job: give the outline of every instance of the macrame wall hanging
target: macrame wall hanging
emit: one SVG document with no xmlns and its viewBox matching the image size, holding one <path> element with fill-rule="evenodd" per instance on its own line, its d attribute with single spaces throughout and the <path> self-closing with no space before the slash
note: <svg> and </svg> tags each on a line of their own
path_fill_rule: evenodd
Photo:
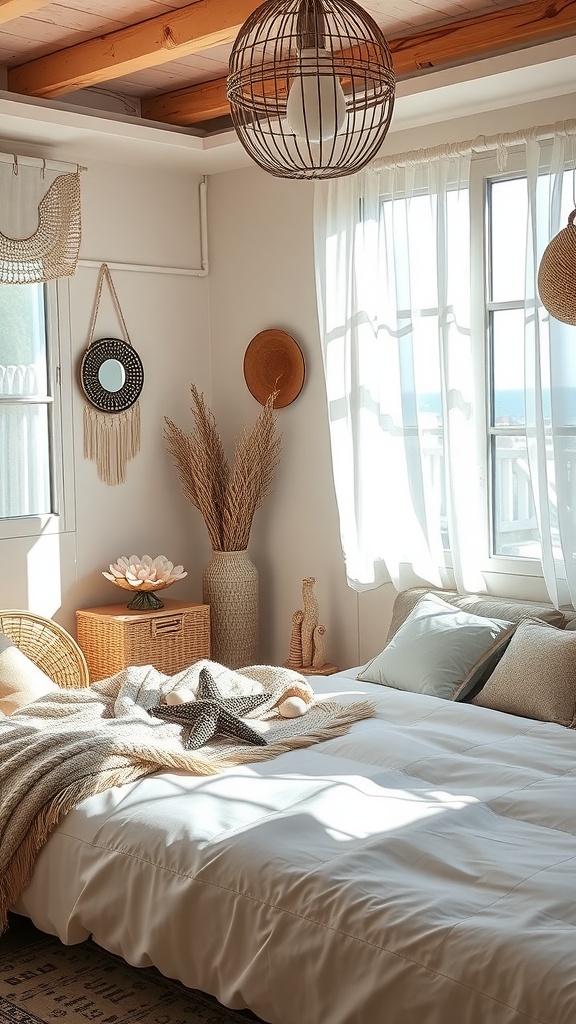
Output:
<svg viewBox="0 0 576 1024">
<path fill-rule="evenodd" d="M 81 238 L 81 203 L 80 172 L 85 169 L 77 165 L 73 171 L 61 171 L 69 166 L 38 159 L 0 153 L 0 284 L 23 284 L 43 282 L 73 275 L 77 267 Z"/>
<path fill-rule="evenodd" d="M 112 486 L 125 482 L 128 461 L 135 457 L 140 448 L 140 418 L 139 397 L 143 388 L 144 376 L 142 363 L 130 340 L 125 321 L 108 266 L 102 263 L 99 273 L 94 307 L 87 345 L 80 368 L 80 380 L 87 402 L 84 408 L 84 457 L 96 462 L 99 478 Z M 113 338 L 93 340 L 104 280 L 107 281 L 124 334 L 124 340 Z"/>
</svg>

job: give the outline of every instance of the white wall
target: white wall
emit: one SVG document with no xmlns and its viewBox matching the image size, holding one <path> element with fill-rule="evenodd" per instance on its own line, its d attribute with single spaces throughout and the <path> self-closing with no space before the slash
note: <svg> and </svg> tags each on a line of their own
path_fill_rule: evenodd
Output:
<svg viewBox="0 0 576 1024">
<path fill-rule="evenodd" d="M 395 591 L 390 584 L 359 596 L 347 587 L 339 538 L 338 517 L 331 476 L 328 427 L 316 309 L 313 261 L 313 184 L 274 178 L 255 168 L 210 176 L 209 215 L 212 262 L 210 279 L 211 343 L 215 369 L 214 404 L 219 422 L 230 438 L 242 422 L 251 422 L 259 409 L 243 381 L 243 354 L 254 334 L 272 326 L 291 333 L 304 351 L 307 372 L 304 390 L 292 405 L 277 413 L 284 446 L 274 492 L 255 520 L 249 548 L 262 576 L 262 657 L 275 661 L 287 657 L 292 612 L 301 606 L 300 586 L 303 576 L 314 575 L 321 619 L 327 627 L 327 658 L 339 664 L 359 664 L 383 647 Z M 492 111 L 389 135 L 383 151 L 393 153 L 545 124 L 574 116 L 574 96 Z M 543 598 L 542 584 L 518 577 L 501 588 L 511 596 Z"/>
<path fill-rule="evenodd" d="M 307 377 L 299 399 L 277 414 L 284 445 L 273 494 L 256 514 L 249 549 L 261 575 L 261 660 L 281 663 L 288 655 L 292 612 L 301 606 L 301 578 L 314 575 L 321 620 L 327 627 L 326 655 L 341 666 L 361 663 L 382 648 L 394 596 L 392 585 L 359 596 L 346 586 L 330 463 L 328 428 L 316 311 L 312 242 L 313 185 L 281 180 L 252 167 L 209 176 L 208 188 L 210 271 L 208 278 L 113 272 L 131 338 L 143 361 L 146 376 L 142 398 L 142 449 L 128 469 L 127 484 L 112 488 L 98 481 L 95 466 L 82 455 L 82 394 L 73 380 L 76 531 L 56 538 L 0 542 L 0 607 L 25 607 L 52 616 L 74 632 L 76 608 L 116 602 L 120 595 L 100 574 L 119 554 L 163 553 L 184 564 L 190 575 L 171 589 L 170 596 L 201 600 L 201 573 L 209 558 L 209 541 L 199 513 L 186 502 L 162 441 L 163 416 L 167 414 L 182 426 L 190 425 L 189 388 L 192 381 L 209 397 L 225 442 L 230 446 L 242 424 L 251 424 L 260 410 L 243 379 L 243 356 L 250 339 L 263 328 L 278 327 L 293 335 L 304 351 Z M 94 134 L 87 157 L 73 141 L 48 149 L 33 133 L 19 151 L 81 161 L 89 167 L 82 179 L 83 235 L 81 258 L 101 261 L 192 267 L 199 266 L 198 173 L 186 166 L 185 153 L 172 164 L 163 162 L 161 148 L 138 137 L 138 161 L 94 159 Z M 499 102 L 496 110 L 411 131 L 391 132 L 384 149 L 393 152 L 541 124 L 573 116 L 574 96 L 567 96 L 508 109 Z M 98 271 L 81 266 L 70 282 L 71 340 L 74 374 L 85 348 Z M 97 336 L 118 336 L 120 329 L 107 296 L 98 324 Z M 0 148 L 9 153 L 19 149 L 6 139 Z M 174 136 L 172 149 L 176 154 L 182 138 Z M 522 581 L 515 594 L 528 596 Z"/>
<path fill-rule="evenodd" d="M 188 577 L 172 587 L 168 596 L 201 600 L 200 572 L 209 552 L 200 522 L 183 497 L 177 475 L 164 449 L 162 433 L 165 414 L 186 427 L 189 419 L 189 385 L 193 379 L 209 394 L 211 387 L 209 336 L 208 279 L 139 272 L 113 271 L 113 278 L 132 343 L 143 360 L 145 379 L 141 400 L 141 454 L 129 464 L 126 485 L 112 487 L 99 481 L 95 464 L 83 458 L 83 396 L 77 382 L 78 367 L 88 340 L 98 269 L 80 266 L 69 284 L 73 381 L 73 427 L 76 516 L 76 532 L 36 540 L 0 541 L 0 607 L 25 607 L 50 616 L 75 632 L 75 609 L 123 601 L 126 595 L 104 579 L 100 572 L 121 554 L 165 554 L 188 569 Z M 88 260 L 194 268 L 200 265 L 198 176 L 185 171 L 90 160 L 82 178 L 83 235 L 80 258 Z M 124 337 L 106 284 L 94 337 Z M 52 152 L 51 157 L 73 158 L 73 146 L 66 153 Z M 14 151 L 7 142 L 0 146 L 6 152 Z"/>
<path fill-rule="evenodd" d="M 255 168 L 211 177 L 209 186 L 211 343 L 214 368 L 214 412 L 229 442 L 243 424 L 252 424 L 261 407 L 249 392 L 243 377 L 243 355 L 252 337 L 265 328 L 280 328 L 291 334 L 303 349 L 306 366 L 304 389 L 293 404 L 277 412 L 278 429 L 282 435 L 283 449 L 273 493 L 255 517 L 249 549 L 261 575 L 261 657 L 272 662 L 288 658 L 292 612 L 302 607 L 301 580 L 314 575 L 321 622 L 327 626 L 326 651 L 327 660 L 339 664 L 359 662 L 355 594 L 346 586 L 328 446 L 328 427 L 316 314 L 312 244 L 312 183 L 280 181 Z"/>
</svg>

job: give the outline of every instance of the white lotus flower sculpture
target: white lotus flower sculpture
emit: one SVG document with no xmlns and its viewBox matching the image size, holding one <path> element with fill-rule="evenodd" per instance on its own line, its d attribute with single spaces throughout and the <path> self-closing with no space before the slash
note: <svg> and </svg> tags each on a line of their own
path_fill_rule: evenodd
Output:
<svg viewBox="0 0 576 1024">
<path fill-rule="evenodd" d="M 121 588 L 134 591 L 134 599 L 127 605 L 130 609 L 141 610 L 163 607 L 163 603 L 154 592 L 165 588 L 188 575 L 181 565 L 176 565 L 165 556 L 133 555 L 119 557 L 116 562 L 109 565 L 109 572 L 103 571 L 102 575 Z"/>
</svg>

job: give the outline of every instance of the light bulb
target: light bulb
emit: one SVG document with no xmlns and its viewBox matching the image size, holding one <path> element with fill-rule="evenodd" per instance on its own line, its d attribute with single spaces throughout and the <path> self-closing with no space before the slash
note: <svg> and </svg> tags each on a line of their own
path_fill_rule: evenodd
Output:
<svg viewBox="0 0 576 1024">
<path fill-rule="evenodd" d="M 334 76 L 331 57 L 326 49 L 305 48 L 300 51 L 300 64 L 303 73 L 297 76 L 290 88 L 286 110 L 286 116 L 289 127 L 295 135 L 313 142 L 327 141 L 333 139 L 343 126 L 346 116 L 346 102 L 343 90 L 338 79 Z M 319 75 L 319 72 L 325 68 L 327 73 Z"/>
</svg>

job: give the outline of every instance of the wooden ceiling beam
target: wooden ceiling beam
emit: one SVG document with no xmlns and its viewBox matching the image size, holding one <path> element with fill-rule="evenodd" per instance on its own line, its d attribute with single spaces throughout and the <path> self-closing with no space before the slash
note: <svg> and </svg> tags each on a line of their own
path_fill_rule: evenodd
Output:
<svg viewBox="0 0 576 1024">
<path fill-rule="evenodd" d="M 141 116 L 146 119 L 183 126 L 191 126 L 230 114 L 230 109 L 226 93 L 226 79 L 218 79 L 164 94 L 156 98 L 141 100 Z"/>
<path fill-rule="evenodd" d="M 519 49 L 576 34 L 576 0 L 533 0 L 521 5 L 497 10 L 435 27 L 389 41 L 395 72 L 399 79 L 413 77 L 424 69 L 436 69 L 459 65 L 500 53 Z M 193 86 L 141 101 L 142 116 L 148 119 L 185 126 L 192 126 L 230 113 L 226 93 L 226 79 L 219 79 L 208 83 Z"/>
<path fill-rule="evenodd" d="M 47 6 L 52 0 L 0 0 L 0 24 L 4 24 L 22 16 L 27 15 Z"/>
<path fill-rule="evenodd" d="M 502 8 L 452 23 L 437 26 L 416 34 L 396 39 L 391 42 L 394 66 L 399 76 L 407 77 L 424 68 L 462 64 L 491 55 L 516 50 L 573 35 L 576 31 L 576 0 L 531 0 L 531 2 L 508 8 Z"/>
<path fill-rule="evenodd" d="M 198 0 L 188 6 L 60 50 L 9 70 L 8 75 L 8 87 L 10 91 L 43 98 L 51 98 L 84 88 L 104 83 L 129 74 L 160 65 L 232 42 L 246 19 L 259 4 L 261 0 Z M 12 0 L 7 6 L 25 6 L 26 0 Z"/>
</svg>

